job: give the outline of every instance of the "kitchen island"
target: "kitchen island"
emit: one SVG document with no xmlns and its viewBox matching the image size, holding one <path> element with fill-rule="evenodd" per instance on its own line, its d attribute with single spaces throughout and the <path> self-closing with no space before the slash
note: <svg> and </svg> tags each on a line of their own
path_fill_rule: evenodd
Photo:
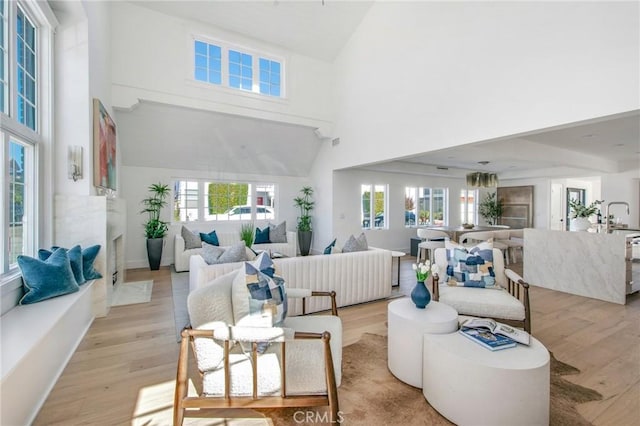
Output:
<svg viewBox="0 0 640 426">
<path fill-rule="evenodd" d="M 622 233 L 607 234 L 603 233 L 558 231 L 537 229 L 524 229 L 524 254 L 523 258 L 524 280 L 532 285 L 620 304 L 625 304 L 627 294 L 637 290 L 638 283 L 633 283 L 631 238 Z"/>
</svg>

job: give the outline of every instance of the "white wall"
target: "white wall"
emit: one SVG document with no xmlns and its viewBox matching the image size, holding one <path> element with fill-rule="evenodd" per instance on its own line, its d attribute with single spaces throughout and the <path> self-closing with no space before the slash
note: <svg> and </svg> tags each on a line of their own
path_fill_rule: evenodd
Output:
<svg viewBox="0 0 640 426">
<path fill-rule="evenodd" d="M 603 175 L 601 178 L 601 197 L 605 200 L 604 205 L 613 201 L 621 201 L 628 202 L 630 207 L 630 214 L 628 217 L 623 206 L 612 206 L 609 213 L 621 218 L 623 222 L 628 224 L 630 228 L 640 229 L 640 168 L 635 170 L 624 173 Z"/>
<path fill-rule="evenodd" d="M 551 182 L 549 178 L 538 178 L 534 179 L 524 179 L 500 180 L 499 187 L 528 186 L 533 186 L 533 228 L 548 229 L 549 225 Z"/>
<path fill-rule="evenodd" d="M 635 2 L 375 2 L 337 59 L 335 73 L 335 133 L 342 142 L 332 157 L 334 169 L 421 153 L 436 149 L 495 138 L 632 110 L 639 109 L 640 70 L 639 4 Z"/>
<path fill-rule="evenodd" d="M 141 99 L 190 107 L 319 127 L 330 126 L 330 86 L 333 74 L 331 64 L 289 52 L 281 48 L 197 22 L 176 18 L 125 2 L 112 2 L 113 20 L 118 25 L 112 36 L 113 59 L 112 64 L 114 106 L 128 108 Z M 221 88 L 193 81 L 193 35 L 207 36 L 284 57 L 286 61 L 287 84 L 286 88 L 287 98 L 282 100 L 244 94 L 237 90 Z"/>
<path fill-rule="evenodd" d="M 181 170 L 123 166 L 120 171 L 124 184 L 120 196 L 126 200 L 127 211 L 126 248 L 126 268 L 139 268 L 148 267 L 147 255 L 143 224 L 147 219 L 146 215 L 139 214 L 142 209 L 141 200 L 149 196 L 147 188 L 150 184 L 159 182 L 171 185 L 171 181 L 175 178 L 223 180 L 230 181 L 272 183 L 276 184 L 276 219 L 271 222 L 278 223 L 286 219 L 288 232 L 296 230 L 297 211 L 293 205 L 293 198 L 297 196 L 300 188 L 309 184 L 308 180 L 294 177 L 262 176 L 247 174 L 224 174 Z M 235 230 L 239 231 L 241 223 L 237 221 L 223 222 L 194 222 L 184 223 L 189 229 L 209 232 L 213 230 L 223 232 Z M 172 223 L 165 241 L 161 265 L 168 265 L 173 263 L 174 236 L 181 231 L 182 223 Z M 172 210 L 171 203 L 162 210 L 161 220 L 171 222 Z M 256 221 L 256 226 L 261 227 L 269 221 Z"/>
<path fill-rule="evenodd" d="M 361 227 L 361 184 L 381 184 L 388 185 L 388 209 L 385 215 L 385 219 L 388 223 L 388 229 L 373 229 L 364 231 L 369 245 L 392 250 L 400 250 L 408 253 L 410 248 L 410 238 L 418 235 L 415 227 L 405 227 L 404 204 L 406 187 L 418 187 L 423 186 L 437 188 L 449 188 L 448 194 L 449 224 L 453 226 L 461 225 L 460 216 L 459 194 L 461 189 L 465 187 L 465 180 L 459 179 L 403 174 L 356 170 L 344 170 L 333 172 L 333 234 L 329 235 L 316 236 L 315 249 L 323 249 L 334 237 L 338 239 L 337 246 L 341 247 L 351 234 L 357 237 L 363 231 Z"/>
</svg>

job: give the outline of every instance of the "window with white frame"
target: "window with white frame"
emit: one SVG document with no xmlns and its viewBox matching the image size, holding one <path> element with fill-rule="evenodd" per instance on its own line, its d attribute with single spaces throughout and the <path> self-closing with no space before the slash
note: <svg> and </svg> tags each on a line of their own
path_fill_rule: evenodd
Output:
<svg viewBox="0 0 640 426">
<path fill-rule="evenodd" d="M 219 182 L 199 180 L 177 180 L 173 182 L 174 190 L 173 221 L 178 222 L 196 221 L 271 220 L 275 219 L 275 184 L 256 184 L 233 182 Z"/>
<path fill-rule="evenodd" d="M 464 189 L 464 188 L 460 190 L 460 223 L 478 223 L 478 189 Z"/>
<path fill-rule="evenodd" d="M 9 272 L 17 267 L 16 259 L 20 255 L 35 255 L 39 234 L 37 226 L 40 207 L 37 202 L 40 190 L 37 176 L 45 166 L 38 153 L 41 145 L 50 143 L 50 130 L 52 93 L 50 85 L 41 85 L 40 81 L 50 81 L 52 72 L 53 23 L 55 19 L 48 5 L 33 0 L 13 1 L 0 0 L 0 156 L 2 167 L 2 184 L 0 188 L 2 228 L 2 239 L 0 243 L 0 275 Z"/>
<path fill-rule="evenodd" d="M 386 201 L 387 185 L 379 185 L 363 184 L 361 187 L 361 211 L 362 229 L 377 229 L 388 228 L 388 225 L 385 220 L 386 206 Z"/>
<path fill-rule="evenodd" d="M 284 60 L 270 55 L 236 47 L 221 41 L 212 41 L 197 37 L 194 41 L 194 80 L 249 92 L 275 97 L 283 97 L 283 76 Z"/>
<path fill-rule="evenodd" d="M 448 223 L 447 200 L 448 189 L 444 188 L 416 187 L 407 187 L 405 190 L 405 226 L 446 226 Z"/>
<path fill-rule="evenodd" d="M 461 223 L 472 224 L 477 224 L 478 212 L 477 200 L 478 200 L 478 189 L 461 189 L 460 194 L 460 217 Z"/>
</svg>

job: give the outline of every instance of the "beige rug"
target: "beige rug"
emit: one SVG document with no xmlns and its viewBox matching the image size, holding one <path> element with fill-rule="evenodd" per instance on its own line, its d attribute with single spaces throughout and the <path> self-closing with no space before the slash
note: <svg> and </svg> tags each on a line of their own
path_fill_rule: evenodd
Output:
<svg viewBox="0 0 640 426">
<path fill-rule="evenodd" d="M 343 357 L 343 375 L 342 384 L 338 390 L 340 407 L 344 425 L 448 425 L 452 424 L 428 404 L 421 391 L 398 380 L 387 369 L 387 337 L 371 334 L 364 334 L 361 340 L 344 348 Z M 580 373 L 576 368 L 556 360 L 552 354 L 551 361 L 551 396 L 550 425 L 590 425 L 587 421 L 579 415 L 575 408 L 576 404 L 603 398 L 599 393 L 564 380 L 561 376 Z M 275 426 L 297 424 L 327 424 L 316 421 L 325 415 L 325 408 L 311 409 L 259 410 L 272 418 Z M 299 422 L 295 420 L 305 419 L 306 411 L 318 413 L 309 415 L 316 422 Z M 295 412 L 305 412 L 304 416 Z"/>
<path fill-rule="evenodd" d="M 145 303 L 149 302 L 151 300 L 151 296 L 153 285 L 153 280 L 146 281 L 142 281 L 125 283 L 118 285 L 114 291 L 112 302 L 111 306 L 118 306 Z"/>
</svg>

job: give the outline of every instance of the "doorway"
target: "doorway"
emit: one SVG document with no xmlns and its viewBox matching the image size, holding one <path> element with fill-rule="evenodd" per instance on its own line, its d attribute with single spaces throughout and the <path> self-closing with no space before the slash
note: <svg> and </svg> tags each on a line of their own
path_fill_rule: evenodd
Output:
<svg viewBox="0 0 640 426">
<path fill-rule="evenodd" d="M 570 208 L 569 201 L 574 200 L 578 201 L 584 205 L 586 201 L 586 190 L 578 188 L 567 188 L 566 191 L 566 225 L 565 223 L 566 230 L 570 230 L 570 218 L 571 220 L 570 212 Z"/>
</svg>

